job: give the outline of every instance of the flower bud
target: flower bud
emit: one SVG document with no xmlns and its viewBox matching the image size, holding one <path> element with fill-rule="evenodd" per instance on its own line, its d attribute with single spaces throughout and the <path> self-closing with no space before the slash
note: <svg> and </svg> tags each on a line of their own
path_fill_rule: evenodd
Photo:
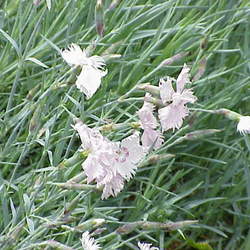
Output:
<svg viewBox="0 0 250 250">
<path fill-rule="evenodd" d="M 199 130 L 188 133 L 185 135 L 185 139 L 190 140 L 195 140 L 207 135 L 213 134 L 219 132 L 221 132 L 221 130 L 215 129 L 206 129 L 204 130 Z"/>
<path fill-rule="evenodd" d="M 40 4 L 40 0 L 34 0 L 33 3 L 36 7 L 37 6 Z"/>
<path fill-rule="evenodd" d="M 95 228 L 97 228 L 104 224 L 105 223 L 105 219 L 99 218 L 97 219 L 91 219 L 87 221 L 83 222 L 85 223 L 80 224 L 74 228 L 78 231 L 82 231 L 91 230 Z"/>
<path fill-rule="evenodd" d="M 95 15 L 96 29 L 99 36 L 101 37 L 103 36 L 104 28 L 104 15 L 103 0 L 97 0 L 96 6 L 95 9 Z"/>
<path fill-rule="evenodd" d="M 159 87 L 148 84 L 150 83 L 146 83 L 144 84 L 138 85 L 137 89 L 146 91 L 146 92 L 151 94 L 156 97 L 160 97 L 160 91 Z"/>
<path fill-rule="evenodd" d="M 55 185 L 64 189 L 75 190 L 91 190 L 96 189 L 94 185 L 83 184 L 75 183 L 71 183 L 65 182 L 67 183 L 51 183 L 49 184 Z"/>
<path fill-rule="evenodd" d="M 117 6 L 121 0 L 113 0 L 108 9 L 108 10 L 112 10 L 117 7 Z"/>
<path fill-rule="evenodd" d="M 168 58 L 161 62 L 160 67 L 167 66 L 172 64 L 177 61 L 181 60 L 183 57 L 188 56 L 189 53 L 187 52 L 183 52 L 179 53 L 169 58 Z"/>
<path fill-rule="evenodd" d="M 204 58 L 200 60 L 198 67 L 198 69 L 195 75 L 192 80 L 192 81 L 196 81 L 200 79 L 204 73 L 206 69 L 207 60 L 208 59 Z"/>
<path fill-rule="evenodd" d="M 228 109 L 221 108 L 223 109 L 214 110 L 213 113 L 218 114 L 224 115 L 227 118 L 231 120 L 238 121 L 239 121 L 239 120 L 241 116 L 241 115 L 235 112 Z"/>
<path fill-rule="evenodd" d="M 197 220 L 188 220 L 184 221 L 172 222 L 170 221 L 166 223 L 155 222 L 141 221 L 134 222 L 125 224 L 117 229 L 116 232 L 120 234 L 127 234 L 139 228 L 145 230 L 159 230 L 172 231 L 180 229 L 186 226 L 188 226 L 194 224 L 198 222 Z"/>
<path fill-rule="evenodd" d="M 159 108 L 165 107 L 164 106 L 164 105 L 162 101 L 160 99 L 151 97 L 149 96 L 145 96 L 144 99 L 145 102 L 148 102 L 153 104 Z"/>
</svg>

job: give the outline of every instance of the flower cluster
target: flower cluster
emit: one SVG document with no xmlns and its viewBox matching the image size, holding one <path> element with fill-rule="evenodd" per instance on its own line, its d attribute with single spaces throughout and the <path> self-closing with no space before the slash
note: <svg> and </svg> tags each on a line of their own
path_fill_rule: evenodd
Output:
<svg viewBox="0 0 250 250">
<path fill-rule="evenodd" d="M 159 87 L 151 86 L 145 86 L 144 89 L 149 92 L 145 96 L 145 101 L 142 107 L 138 112 L 138 114 L 141 124 L 141 126 L 144 130 L 142 137 L 142 142 L 144 146 L 149 147 L 158 148 L 162 145 L 163 141 L 162 135 L 160 131 L 156 130 L 157 126 L 157 121 L 154 115 L 154 111 L 155 107 L 152 102 L 157 102 L 161 107 L 158 111 L 158 116 L 161 124 L 162 132 L 166 131 L 170 129 L 178 129 L 182 126 L 184 118 L 189 115 L 189 111 L 186 104 L 195 102 L 197 99 L 193 94 L 192 90 L 185 88 L 185 85 L 190 82 L 189 77 L 189 69 L 185 64 L 176 81 L 176 91 L 174 90 L 172 82 L 175 80 L 169 77 L 168 77 L 166 81 L 162 78 L 159 82 Z M 159 98 L 155 100 L 152 96 Z"/>
<path fill-rule="evenodd" d="M 158 87 L 150 85 L 146 85 L 143 89 L 147 92 L 144 99 L 144 104 L 137 112 L 140 122 L 140 126 L 143 130 L 142 136 L 137 132 L 119 142 L 115 142 L 111 141 L 102 135 L 98 129 L 90 128 L 79 120 L 73 125 L 74 129 L 78 132 L 81 138 L 83 150 L 88 153 L 87 159 L 83 162 L 82 166 L 87 177 L 87 183 L 95 181 L 98 188 L 103 188 L 102 199 L 108 198 L 110 196 L 115 196 L 123 189 L 125 181 L 130 180 L 135 174 L 138 164 L 149 150 L 160 148 L 164 141 L 162 133 L 165 131 L 179 129 L 182 125 L 184 120 L 189 114 L 188 103 L 193 103 L 198 99 L 194 95 L 192 89 L 186 87 L 190 82 L 189 68 L 185 63 L 177 79 L 172 78 L 160 79 Z M 77 78 L 76 83 L 77 88 L 86 95 L 87 99 L 91 98 L 100 86 L 102 77 L 107 74 L 107 70 L 104 69 L 106 65 L 103 58 L 99 56 L 88 56 L 86 50 L 82 50 L 78 45 L 73 44 L 67 49 L 61 51 L 61 56 L 69 65 L 81 68 L 81 72 Z M 237 129 L 242 134 L 250 133 L 250 116 L 241 116 L 234 112 L 229 113 L 235 113 L 239 121 Z M 155 116 L 156 104 L 158 107 L 158 115 L 161 131 L 159 129 L 159 125 Z"/>
<path fill-rule="evenodd" d="M 83 162 L 82 166 L 86 174 L 88 183 L 94 181 L 97 183 L 97 188 L 103 187 L 102 199 L 106 199 L 110 196 L 116 196 L 123 188 L 125 180 L 130 180 L 135 173 L 138 164 L 145 155 L 145 148 L 140 145 L 140 140 L 139 133 L 135 133 L 119 142 L 112 142 L 105 137 L 96 129 L 92 129 L 90 128 L 79 120 L 78 119 L 73 127 L 79 133 L 82 143 L 82 148 L 88 152 L 88 158 Z"/>
<path fill-rule="evenodd" d="M 79 120 L 73 126 L 75 130 L 79 133 L 82 143 L 82 147 L 88 154 L 87 159 L 83 162 L 82 166 L 87 177 L 88 184 L 94 180 L 97 184 L 97 188 L 103 188 L 102 199 L 108 198 L 110 196 L 115 196 L 124 188 L 124 182 L 130 180 L 135 173 L 138 164 L 149 150 L 159 148 L 164 142 L 162 133 L 157 129 L 158 125 L 157 120 L 154 115 L 155 105 L 145 100 L 143 106 L 137 113 L 140 120 L 141 127 L 144 131 L 140 139 L 138 132 L 124 139 L 120 142 L 113 142 L 102 136 L 99 130 L 90 128 Z M 185 83 L 189 81 L 188 74 L 189 69 L 185 64 L 183 69 L 177 80 L 177 91 L 173 90 L 170 77 L 167 81 L 161 80 L 158 88 L 162 102 L 166 107 L 159 109 L 159 117 L 163 131 L 180 127 L 184 118 L 188 114 L 188 110 L 185 105 L 189 102 L 193 102 L 197 99 L 192 95 L 192 91 L 184 88 Z M 108 73 L 104 70 L 105 64 L 104 59 L 99 56 L 93 56 L 89 57 L 86 50 L 82 50 L 78 45 L 73 44 L 67 49 L 61 51 L 61 56 L 69 65 L 81 68 L 81 72 L 77 78 L 76 83 L 77 88 L 86 95 L 87 99 L 91 98 L 100 86 L 102 77 Z M 151 95 L 147 93 L 145 96 L 151 98 Z"/>
</svg>

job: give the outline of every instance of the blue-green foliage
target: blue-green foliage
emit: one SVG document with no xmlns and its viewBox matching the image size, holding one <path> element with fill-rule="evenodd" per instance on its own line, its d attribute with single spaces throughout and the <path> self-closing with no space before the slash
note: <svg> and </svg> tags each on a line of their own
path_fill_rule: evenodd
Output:
<svg viewBox="0 0 250 250">
<path fill-rule="evenodd" d="M 198 112 L 194 108 L 205 109 L 227 108 L 249 116 L 250 88 L 250 45 L 249 41 L 250 23 L 250 5 L 248 0 L 147 0 L 133 0 L 117 1 L 117 6 L 109 10 L 111 0 L 106 0 L 104 6 L 104 37 L 98 37 L 95 26 L 95 0 L 41 0 L 37 6 L 30 0 L 6 0 L 0 2 L 0 230 L 0 249 L 45 249 L 47 240 L 55 240 L 59 249 L 81 249 L 80 237 L 83 231 L 96 229 L 88 220 L 102 218 L 106 220 L 95 237 L 104 249 L 134 249 L 138 241 L 150 242 L 161 249 L 189 249 L 189 245 L 218 249 L 250 249 L 249 230 L 250 202 L 249 137 L 236 133 L 236 124 L 220 116 Z M 176 78 L 185 62 L 192 67 L 191 74 L 195 75 L 201 64 L 201 60 L 207 60 L 205 74 L 191 85 L 199 100 L 192 106 L 193 110 L 180 130 L 165 132 L 165 144 L 152 154 L 159 160 L 148 161 L 138 170 L 135 178 L 125 185 L 125 189 L 116 197 L 101 201 L 101 193 L 86 186 L 86 190 L 64 189 L 55 184 L 65 182 L 82 172 L 81 165 L 82 159 L 74 157 L 80 146 L 80 140 L 71 126 L 74 115 L 92 127 L 113 123 L 126 123 L 138 121 L 136 112 L 142 105 L 140 99 L 132 99 L 145 95 L 142 91 L 135 90 L 127 95 L 128 101 L 117 102 L 118 98 L 125 94 L 137 84 L 148 82 L 157 86 L 159 78 L 169 75 Z M 108 76 L 104 77 L 100 89 L 88 102 L 75 86 L 71 69 L 61 58 L 59 49 L 65 48 L 74 42 L 98 55 L 120 54 L 121 58 L 115 57 L 107 59 Z M 193 220 L 199 220 L 198 224 L 179 231 L 165 232 L 161 230 L 148 230 L 138 229 L 126 235 L 116 234 L 115 230 L 124 223 L 141 220 L 159 222 Z M 177 140 L 188 133 L 199 129 L 221 129 L 221 132 L 194 140 Z M 131 133 L 131 127 L 106 133 L 109 138 L 116 141 Z M 158 67 L 163 60 L 182 52 L 187 52 L 185 57 L 171 65 Z M 163 157 L 167 154 L 174 154 L 170 157 Z M 46 8 L 51 1 L 51 9 Z M 209 242 L 201 244 L 194 242 Z"/>
</svg>

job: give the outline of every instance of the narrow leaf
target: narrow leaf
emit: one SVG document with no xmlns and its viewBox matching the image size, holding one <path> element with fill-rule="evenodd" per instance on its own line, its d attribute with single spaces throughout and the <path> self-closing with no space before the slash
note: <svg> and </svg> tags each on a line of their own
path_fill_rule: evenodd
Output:
<svg viewBox="0 0 250 250">
<path fill-rule="evenodd" d="M 26 61 L 30 61 L 40 66 L 46 68 L 50 68 L 48 66 L 43 63 L 39 60 L 33 57 L 29 57 L 24 60 Z"/>
<path fill-rule="evenodd" d="M 19 57 L 21 57 L 21 53 L 20 49 L 17 44 L 15 40 L 9 36 L 6 32 L 1 29 L 0 30 L 0 31 L 5 38 L 9 41 L 16 51 Z"/>
</svg>

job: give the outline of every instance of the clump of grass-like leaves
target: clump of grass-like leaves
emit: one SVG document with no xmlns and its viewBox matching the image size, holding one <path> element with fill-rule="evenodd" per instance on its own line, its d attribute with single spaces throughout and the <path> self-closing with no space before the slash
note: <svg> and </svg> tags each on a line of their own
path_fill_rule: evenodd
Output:
<svg viewBox="0 0 250 250">
<path fill-rule="evenodd" d="M 239 135 L 236 131 L 234 122 L 213 114 L 199 111 L 225 108 L 249 115 L 250 89 L 249 64 L 249 28 L 250 5 L 248 0 L 178 0 L 128 0 L 124 1 L 58 0 L 11 0 L 0 2 L 0 199 L 0 249 L 81 249 L 81 237 L 83 232 L 90 231 L 103 249 L 136 249 L 138 241 L 149 242 L 161 249 L 250 249 L 249 215 L 250 203 L 249 137 Z M 192 113 L 179 131 L 165 133 L 165 142 L 162 147 L 148 155 L 134 177 L 117 197 L 101 200 L 101 192 L 84 182 L 81 165 L 85 156 L 78 154 L 80 141 L 72 126 L 74 117 L 78 117 L 92 128 L 113 124 L 139 122 L 136 113 L 142 104 L 143 91 L 133 88 L 139 84 L 150 82 L 156 86 L 160 78 L 168 75 L 176 78 L 185 62 L 192 67 L 193 89 L 198 100 L 192 107 Z M 60 50 L 72 43 L 76 43 L 105 58 L 109 73 L 103 78 L 101 87 L 91 99 L 87 100 L 75 87 L 71 68 L 61 59 Z M 116 142 L 131 133 L 131 126 L 125 126 L 118 130 L 105 130 L 105 135 Z M 194 131 L 213 129 L 216 133 L 198 136 Z M 187 221 L 199 221 L 191 227 Z"/>
</svg>

